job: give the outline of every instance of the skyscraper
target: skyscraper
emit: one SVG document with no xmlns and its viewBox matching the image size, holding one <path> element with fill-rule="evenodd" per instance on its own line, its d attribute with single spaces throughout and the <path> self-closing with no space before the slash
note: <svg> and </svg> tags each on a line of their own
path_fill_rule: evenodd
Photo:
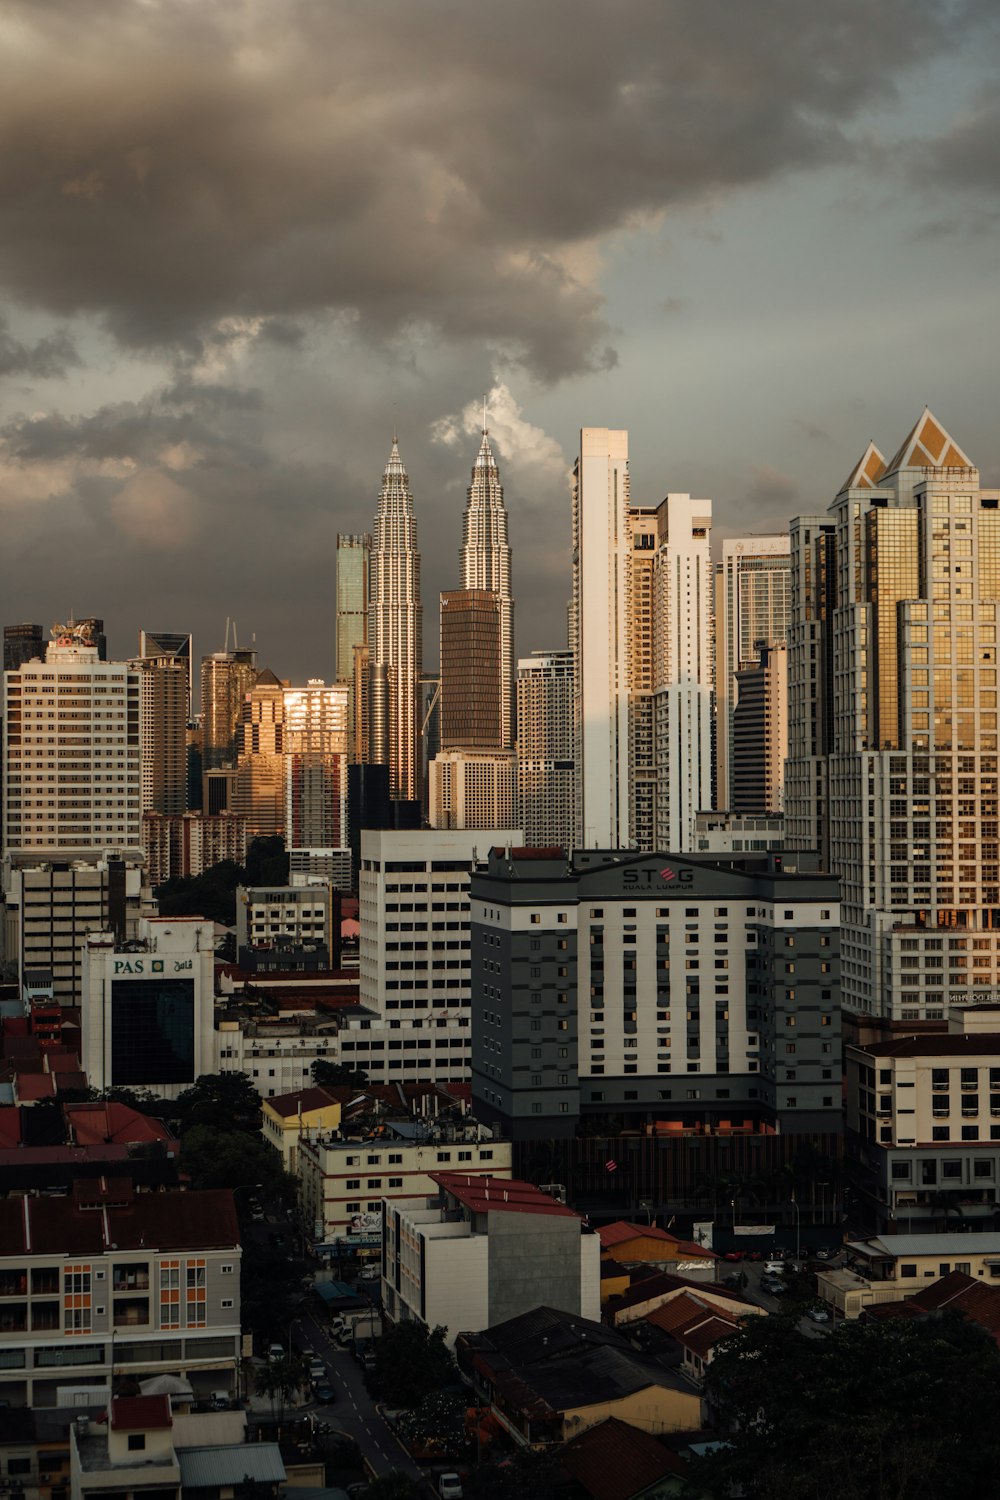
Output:
<svg viewBox="0 0 1000 1500">
<path fill-rule="evenodd" d="M 573 592 L 571 611 L 575 665 L 574 733 L 576 846 L 581 847 L 623 848 L 629 845 L 629 712 L 628 708 L 629 600 L 631 535 L 627 432 L 587 427 L 582 430 L 573 479 Z"/>
<path fill-rule="evenodd" d="M 348 686 L 341 682 L 328 687 L 322 680 L 310 680 L 306 687 L 284 689 L 283 726 L 285 816 L 285 837 L 289 849 L 345 849 L 348 845 L 347 806 Z"/>
<path fill-rule="evenodd" d="M 387 697 L 388 745 L 381 749 L 381 732 L 371 736 L 370 756 L 385 754 L 390 768 L 390 795 L 395 799 L 411 800 L 418 796 L 419 733 L 417 691 L 422 665 L 422 611 L 420 599 L 420 558 L 411 490 L 394 435 L 390 456 L 385 468 L 377 513 L 374 521 L 369 572 L 370 715 L 381 707 L 383 673 Z"/>
<path fill-rule="evenodd" d="M 288 684 L 278 679 L 272 671 L 266 669 L 257 676 L 252 688 L 245 694 L 237 736 L 237 768 L 233 794 L 233 812 L 246 819 L 248 833 L 251 837 L 283 835 L 285 808 L 284 773 L 284 694 Z"/>
<path fill-rule="evenodd" d="M 462 589 L 470 591 L 486 591 L 496 596 L 499 634 L 495 693 L 499 707 L 499 736 L 494 748 L 509 749 L 513 744 L 514 693 L 513 603 L 511 593 L 511 553 L 508 538 L 508 521 L 498 467 L 490 445 L 488 433 L 484 428 L 479 451 L 473 468 L 463 520 L 463 539 L 460 555 Z M 442 722 L 442 743 L 446 742 Z"/>
<path fill-rule="evenodd" d="M 187 717 L 190 721 L 193 716 L 193 643 L 191 634 L 173 632 L 140 630 L 139 656 L 144 659 L 178 663 L 185 669 L 187 696 Z"/>
<path fill-rule="evenodd" d="M 504 607 L 499 595 L 486 589 L 462 588 L 441 593 L 440 638 L 440 741 L 442 750 L 465 748 L 481 750 L 509 749 L 505 708 L 501 691 Z"/>
<path fill-rule="evenodd" d="M 829 759 L 833 744 L 833 624 L 837 601 L 836 580 L 836 525 L 830 516 L 805 516 L 794 519 L 790 525 L 791 593 L 787 661 L 788 683 L 788 756 L 785 769 L 784 817 L 787 848 L 816 851 L 820 868 L 830 870 Z"/>
<path fill-rule="evenodd" d="M 129 664 L 139 674 L 142 812 L 181 815 L 187 810 L 188 771 L 187 728 L 189 705 L 189 662 L 169 655 L 161 656 L 142 656 Z"/>
<path fill-rule="evenodd" d="M 336 591 L 335 680 L 349 684 L 348 707 L 351 740 L 357 737 L 357 711 L 355 707 L 355 654 L 358 648 L 366 647 L 368 642 L 368 613 L 370 536 L 366 534 L 337 534 Z"/>
<path fill-rule="evenodd" d="M 35 659 L 44 660 L 46 645 L 42 625 L 23 623 L 22 624 L 5 626 L 3 632 L 4 671 L 16 670 L 26 662 Z"/>
<path fill-rule="evenodd" d="M 515 820 L 523 828 L 526 846 L 572 848 L 574 833 L 573 803 L 574 787 L 573 742 L 573 652 L 568 649 L 536 652 L 517 662 L 517 717 L 518 739 L 517 768 L 519 804 Z"/>
<path fill-rule="evenodd" d="M 779 643 L 787 639 L 790 598 L 790 544 L 788 534 L 725 538 L 722 544 L 722 558 L 715 575 L 716 757 L 716 807 L 732 810 L 734 789 L 732 749 L 733 713 L 736 701 L 736 672 L 759 661 L 756 642 L 765 641 Z"/>
<path fill-rule="evenodd" d="M 817 799 L 828 794 L 810 755 L 832 724 L 827 758 L 831 861 L 843 889 L 843 1004 L 855 1012 L 903 1023 L 943 1018 L 950 1004 L 995 998 L 1000 977 L 1000 844 L 998 832 L 997 615 L 1000 598 L 1000 491 L 981 489 L 977 468 L 927 410 L 889 462 L 870 444 L 830 507 L 837 534 L 834 566 L 826 575 L 827 606 L 832 605 L 832 672 L 807 656 L 815 643 L 803 629 L 793 636 L 790 671 L 797 709 L 812 709 L 813 734 L 798 734 L 793 717 L 794 753 L 802 757 L 785 791 L 795 801 L 793 826 L 808 830 L 822 825 Z M 800 570 L 796 574 L 793 616 L 802 621 L 814 596 Z M 800 692 L 804 673 L 815 664 L 819 690 L 810 704 Z"/>
<path fill-rule="evenodd" d="M 3 726 L 4 768 L 3 847 L 18 864 L 38 855 L 63 860 L 95 858 L 111 848 L 123 855 L 139 856 L 141 849 L 140 734 L 140 684 L 137 672 L 126 664 L 102 662 L 88 623 L 56 626 L 44 662 L 32 661 L 5 675 Z"/>
<path fill-rule="evenodd" d="M 787 673 L 787 649 L 784 642 L 757 642 L 759 660 L 745 664 L 737 673 L 737 700 L 733 711 L 731 748 L 732 786 L 731 810 L 738 815 L 753 814 L 780 814 L 783 810 L 784 765 L 788 750 Z"/>
<path fill-rule="evenodd" d="M 244 696 L 252 687 L 257 675 L 256 650 L 237 650 L 214 653 L 203 657 L 201 663 L 201 744 L 203 773 L 234 767 L 236 760 L 236 729 L 241 719 Z"/>
</svg>

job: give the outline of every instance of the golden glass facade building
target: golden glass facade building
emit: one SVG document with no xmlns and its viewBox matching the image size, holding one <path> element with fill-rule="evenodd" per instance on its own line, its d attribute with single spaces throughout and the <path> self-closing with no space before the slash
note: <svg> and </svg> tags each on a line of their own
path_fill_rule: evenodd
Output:
<svg viewBox="0 0 1000 1500">
<path fill-rule="evenodd" d="M 1000 977 L 1000 846 L 998 835 L 997 620 L 1000 567 L 1000 491 L 982 489 L 977 468 L 927 410 L 888 463 L 871 444 L 830 507 L 836 531 L 833 566 L 826 571 L 829 671 L 824 671 L 821 640 L 796 627 L 791 644 L 792 757 L 787 792 L 791 827 L 814 832 L 814 847 L 828 842 L 832 867 L 843 879 L 843 1002 L 847 1009 L 900 1022 L 943 1019 L 950 1005 L 995 998 Z M 793 613 L 798 628 L 817 601 L 794 569 Z M 815 761 L 801 752 L 825 743 L 826 783 L 817 775 Z M 808 707 L 812 716 L 812 747 L 793 716 Z M 801 689 L 812 671 L 818 689 L 808 704 Z"/>
</svg>

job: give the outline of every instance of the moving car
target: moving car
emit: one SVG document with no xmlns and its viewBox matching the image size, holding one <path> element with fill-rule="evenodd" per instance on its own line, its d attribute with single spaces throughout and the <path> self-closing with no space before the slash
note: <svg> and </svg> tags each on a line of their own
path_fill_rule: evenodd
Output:
<svg viewBox="0 0 1000 1500">
<path fill-rule="evenodd" d="M 815 1323 L 826 1323 L 830 1322 L 830 1316 L 828 1312 L 825 1308 L 817 1307 L 812 1307 L 807 1310 L 806 1317 Z"/>
<path fill-rule="evenodd" d="M 314 1358 L 309 1361 L 308 1368 L 309 1379 L 314 1382 L 326 1380 L 327 1375 L 327 1370 L 325 1362 L 322 1359 Z"/>
</svg>

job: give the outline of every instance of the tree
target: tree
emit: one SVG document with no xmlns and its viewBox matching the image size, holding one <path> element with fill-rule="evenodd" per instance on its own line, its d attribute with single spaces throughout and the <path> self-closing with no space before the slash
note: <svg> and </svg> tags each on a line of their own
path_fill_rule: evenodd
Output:
<svg viewBox="0 0 1000 1500">
<path fill-rule="evenodd" d="M 720 1498 L 741 1492 L 752 1500 L 959 1500 L 964 1496 L 995 1494 L 995 1475 L 1000 1462 L 1000 1437 L 995 1418 L 1000 1390 L 1000 1350 L 984 1331 L 954 1313 L 939 1317 L 846 1323 L 822 1340 L 802 1334 L 794 1320 L 786 1316 L 746 1319 L 739 1332 L 720 1347 L 706 1375 L 706 1392 L 728 1442 L 698 1465 L 691 1481 L 695 1492 Z"/>
<path fill-rule="evenodd" d="M 559 1461 L 558 1452 L 536 1452 L 529 1450 L 518 1450 L 493 1463 L 483 1463 L 475 1468 L 463 1488 L 468 1500 L 536 1500 L 554 1500 L 567 1494 L 569 1480 Z"/>
<path fill-rule="evenodd" d="M 382 1400 L 392 1407 L 410 1408 L 415 1406 L 431 1392 L 442 1389 L 456 1378 L 456 1367 L 445 1342 L 446 1329 L 440 1325 L 429 1331 L 421 1322 L 409 1321 L 390 1325 L 376 1344 L 375 1385 Z"/>
<path fill-rule="evenodd" d="M 248 849 L 243 883 L 249 887 L 264 886 L 284 886 L 288 884 L 289 868 L 289 858 L 286 852 L 284 840 L 281 836 L 258 836 L 252 840 Z"/>
<path fill-rule="evenodd" d="M 424 1500 L 426 1492 L 404 1473 L 398 1470 L 391 1470 L 371 1481 L 366 1491 L 366 1500 Z"/>
<path fill-rule="evenodd" d="M 278 1358 L 268 1360 L 267 1364 L 257 1369 L 255 1376 L 255 1383 L 258 1393 L 267 1396 L 271 1402 L 273 1415 L 279 1423 L 283 1422 L 286 1401 L 305 1384 L 306 1370 L 304 1359 L 297 1353 L 290 1352 Z"/>
<path fill-rule="evenodd" d="M 318 1057 L 312 1064 L 311 1075 L 313 1083 L 320 1087 L 341 1085 L 356 1088 L 364 1088 L 368 1083 L 368 1075 L 364 1070 L 342 1063 L 333 1063 Z"/>
<path fill-rule="evenodd" d="M 193 1086 L 182 1093 L 175 1102 L 175 1109 L 181 1135 L 195 1126 L 205 1126 L 226 1131 L 240 1130 L 256 1136 L 261 1126 L 261 1101 L 258 1092 L 247 1074 L 240 1072 L 200 1075 Z"/>
<path fill-rule="evenodd" d="M 221 1130 L 206 1126 L 195 1126 L 184 1133 L 181 1139 L 180 1165 L 182 1170 L 190 1175 L 192 1186 L 199 1189 L 224 1187 L 239 1188 L 260 1185 L 270 1194 L 287 1197 L 289 1186 L 280 1155 L 259 1136 L 252 1136 L 240 1130 Z M 290 1189 L 294 1198 L 294 1183 Z"/>
</svg>

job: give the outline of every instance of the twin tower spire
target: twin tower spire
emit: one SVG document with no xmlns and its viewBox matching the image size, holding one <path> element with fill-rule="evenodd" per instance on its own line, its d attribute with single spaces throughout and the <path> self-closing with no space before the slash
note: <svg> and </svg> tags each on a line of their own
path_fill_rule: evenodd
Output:
<svg viewBox="0 0 1000 1500">
<path fill-rule="evenodd" d="M 420 684 L 423 668 L 421 565 L 412 493 L 395 434 L 384 473 L 372 534 L 369 570 L 368 635 L 371 681 L 369 701 L 371 758 L 390 764 L 390 795 L 396 800 L 420 798 Z M 471 696 L 494 707 L 496 748 L 510 748 L 513 740 L 513 610 L 507 516 L 497 462 L 489 441 L 484 412 L 482 439 L 468 487 L 460 551 L 461 588 L 442 596 L 442 632 L 445 600 L 478 606 L 469 613 L 469 640 L 457 652 L 448 649 L 448 668 L 442 672 L 441 697 L 442 728 Z"/>
</svg>

